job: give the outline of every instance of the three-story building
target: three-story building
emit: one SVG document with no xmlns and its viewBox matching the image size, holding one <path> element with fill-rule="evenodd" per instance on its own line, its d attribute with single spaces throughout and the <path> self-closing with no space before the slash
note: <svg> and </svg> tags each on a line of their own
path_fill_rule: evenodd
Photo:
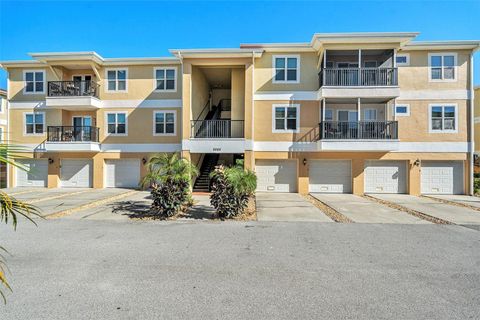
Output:
<svg viewBox="0 0 480 320">
<path fill-rule="evenodd" d="M 31 148 L 20 161 L 32 169 L 28 173 L 10 168 L 10 186 L 85 187 L 135 187 L 145 171 L 144 164 L 154 152 L 179 152 L 198 166 L 202 173 L 195 183 L 195 190 L 208 190 L 208 173 L 217 163 L 232 164 L 237 159 L 244 159 L 245 166 L 257 171 L 259 191 L 269 192 L 415 193 L 472 193 L 473 149 L 473 52 L 480 46 L 478 41 L 415 42 L 416 33 L 349 33 L 345 34 L 315 34 L 310 43 L 242 44 L 238 49 L 205 49 L 171 50 L 172 57 L 158 58 L 106 59 L 93 52 L 32 54 L 32 61 L 11 61 L 1 63 L 8 73 L 11 140 Z"/>
</svg>

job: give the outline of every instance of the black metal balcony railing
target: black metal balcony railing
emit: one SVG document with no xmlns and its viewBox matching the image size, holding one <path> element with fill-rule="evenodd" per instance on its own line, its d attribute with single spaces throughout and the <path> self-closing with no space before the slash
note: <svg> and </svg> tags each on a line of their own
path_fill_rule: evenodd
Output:
<svg viewBox="0 0 480 320">
<path fill-rule="evenodd" d="M 334 121 L 325 121 L 320 123 L 320 139 L 345 139 L 347 140 L 352 139 L 367 140 L 398 139 L 398 121 L 356 121 L 352 122 Z"/>
<path fill-rule="evenodd" d="M 47 93 L 48 97 L 64 97 L 85 96 L 98 97 L 98 91 L 99 85 L 95 81 L 89 80 L 84 80 L 80 81 L 48 81 L 48 91 Z"/>
<path fill-rule="evenodd" d="M 99 142 L 99 128 L 90 126 L 47 126 L 47 141 L 50 142 Z"/>
<path fill-rule="evenodd" d="M 319 74 L 319 83 L 320 87 L 325 86 L 398 86 L 398 72 L 397 68 L 323 68 Z"/>
<path fill-rule="evenodd" d="M 195 121 L 191 121 L 191 138 L 244 138 L 244 120 L 197 120 Z"/>
</svg>

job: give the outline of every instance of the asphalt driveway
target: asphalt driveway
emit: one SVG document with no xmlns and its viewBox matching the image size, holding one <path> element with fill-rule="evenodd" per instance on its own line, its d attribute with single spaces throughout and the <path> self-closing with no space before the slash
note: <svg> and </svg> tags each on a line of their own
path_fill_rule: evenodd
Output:
<svg viewBox="0 0 480 320">
<path fill-rule="evenodd" d="M 480 232 L 455 225 L 413 224 L 368 224 L 253 222 L 217 222 L 211 223 L 140 221 L 56 220 L 39 220 L 38 227 L 21 220 L 16 232 L 4 225 L 0 225 L 1 243 L 12 254 L 7 256 L 13 293 L 7 293 L 8 304 L 0 307 L 1 320 L 24 319 L 116 319 L 343 319 L 480 319 L 480 249 Z"/>
<path fill-rule="evenodd" d="M 256 197 L 257 217 L 258 221 L 301 221 L 324 222 L 334 222 L 320 210 L 300 195 L 295 193 L 257 193 Z"/>
<path fill-rule="evenodd" d="M 359 196 L 351 194 L 338 194 L 312 193 L 311 195 L 335 210 L 357 223 L 389 223 L 412 224 L 424 224 L 429 222 L 400 211 Z"/>
</svg>

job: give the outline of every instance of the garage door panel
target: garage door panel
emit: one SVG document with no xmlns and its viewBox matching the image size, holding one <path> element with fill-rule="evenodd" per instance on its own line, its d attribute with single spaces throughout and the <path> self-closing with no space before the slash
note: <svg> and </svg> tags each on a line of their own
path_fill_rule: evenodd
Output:
<svg viewBox="0 0 480 320">
<path fill-rule="evenodd" d="M 105 160 L 105 183 L 106 187 L 129 188 L 137 188 L 139 183 L 140 177 L 140 161 L 137 159 L 114 159 L 109 160 Z"/>
<path fill-rule="evenodd" d="M 20 187 L 27 187 L 25 186 L 34 187 L 47 187 L 48 175 L 48 160 L 38 159 L 21 159 L 17 160 L 27 171 L 23 170 L 19 168 L 16 169 L 16 185 Z"/>
<path fill-rule="evenodd" d="M 60 180 L 60 186 L 63 187 L 86 187 L 84 188 L 92 187 L 92 178 L 93 164 L 92 160 L 87 160 L 61 159 Z"/>
<path fill-rule="evenodd" d="M 365 193 L 406 193 L 406 162 L 404 161 L 368 160 L 365 164 L 364 176 L 365 186 Z"/>
<path fill-rule="evenodd" d="M 351 187 L 352 183 L 351 174 L 351 160 L 311 160 L 309 167 L 309 192 L 328 193 L 351 193 Z"/>
<path fill-rule="evenodd" d="M 464 194 L 463 179 L 463 161 L 422 161 L 421 176 L 421 192 L 424 194 Z"/>
<path fill-rule="evenodd" d="M 297 165 L 296 161 L 286 160 L 256 160 L 255 169 L 257 176 L 257 191 L 266 192 L 296 192 L 297 170 Z"/>
</svg>

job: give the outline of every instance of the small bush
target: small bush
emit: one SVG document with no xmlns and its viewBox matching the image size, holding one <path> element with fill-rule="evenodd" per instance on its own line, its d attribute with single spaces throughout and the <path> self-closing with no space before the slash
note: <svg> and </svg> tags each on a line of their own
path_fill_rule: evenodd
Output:
<svg viewBox="0 0 480 320">
<path fill-rule="evenodd" d="M 163 183 L 153 186 L 151 193 L 153 200 L 151 207 L 152 213 L 164 217 L 172 217 L 180 211 L 183 205 L 187 202 L 189 194 L 189 182 L 186 180 L 175 180 L 171 178 L 167 178 Z"/>
<path fill-rule="evenodd" d="M 474 181 L 474 193 L 476 194 L 480 193 L 480 178 L 475 178 Z"/>
<path fill-rule="evenodd" d="M 256 189 L 256 174 L 252 171 L 243 169 L 241 165 L 237 164 L 236 166 L 228 168 L 219 165 L 212 173 L 212 184 L 210 202 L 215 209 L 219 217 L 224 218 L 231 218 L 243 213 L 248 206 L 249 199 Z"/>
</svg>

